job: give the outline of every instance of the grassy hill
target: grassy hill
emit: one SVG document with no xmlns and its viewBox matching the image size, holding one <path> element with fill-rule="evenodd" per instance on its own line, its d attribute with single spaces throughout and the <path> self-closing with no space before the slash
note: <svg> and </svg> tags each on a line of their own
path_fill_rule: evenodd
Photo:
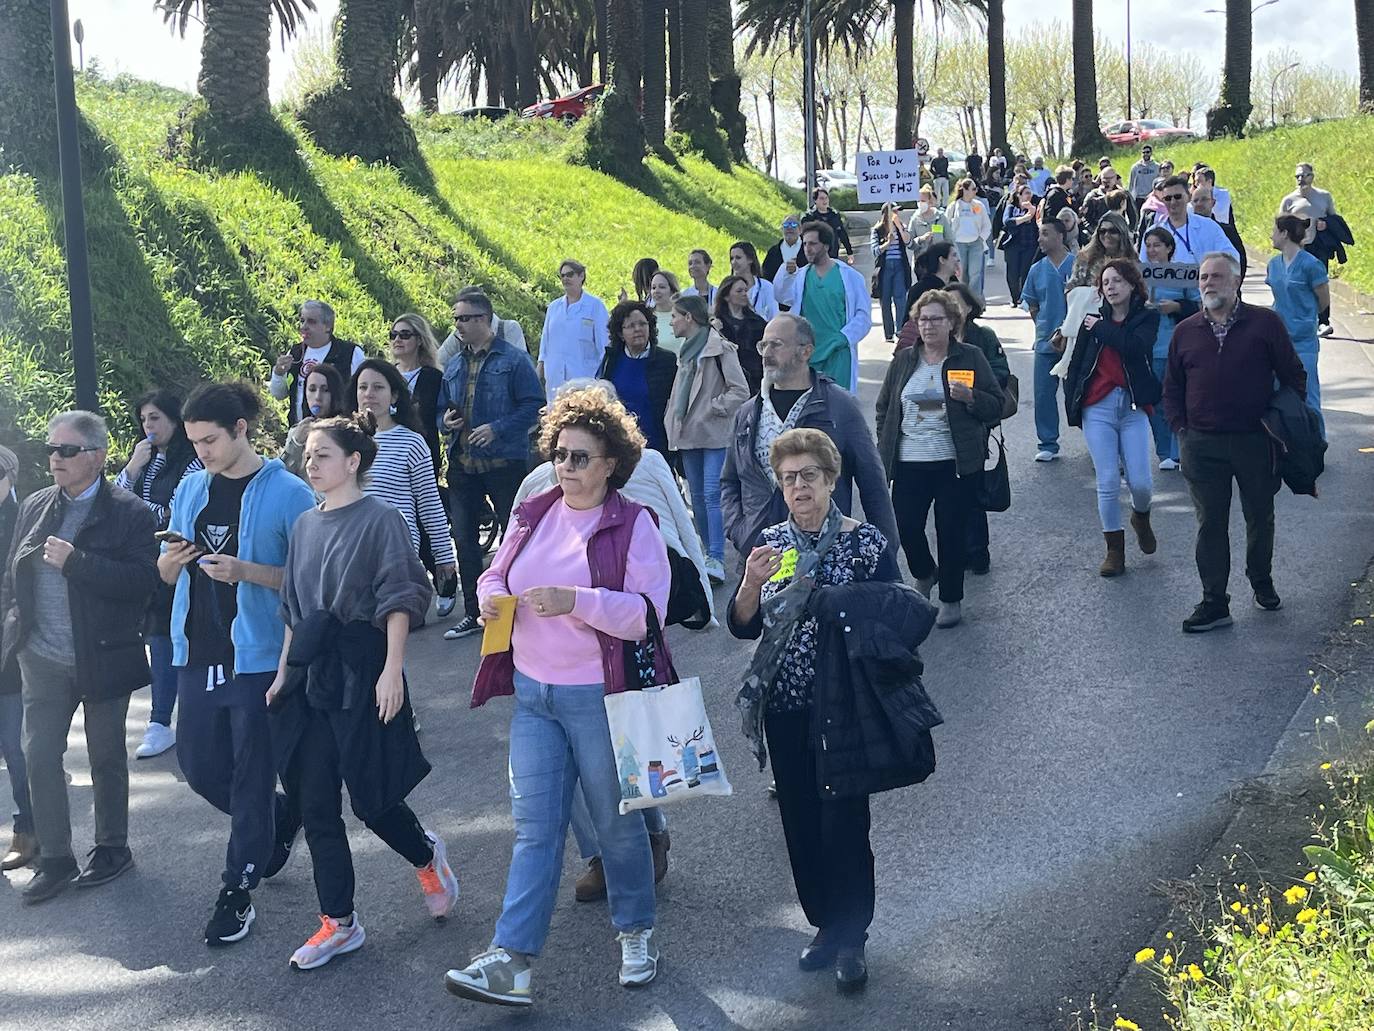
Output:
<svg viewBox="0 0 1374 1031">
<path fill-rule="evenodd" d="M 640 191 L 569 161 L 579 132 L 548 121 L 507 127 L 438 117 L 417 121 L 429 177 L 328 157 L 300 136 L 297 161 L 246 172 L 203 172 L 177 166 L 165 156 L 169 128 L 188 96 L 135 80 L 86 80 L 78 84 L 79 105 L 104 145 L 109 171 L 87 176 L 86 197 L 102 407 L 117 418 L 123 443 L 134 434 L 127 399 L 152 384 L 185 388 L 207 377 L 266 378 L 272 357 L 295 341 L 295 310 L 303 298 L 322 297 L 338 311 L 338 332 L 380 354 L 392 317 L 418 311 L 448 333 L 452 297 L 463 284 L 484 283 L 504 316 L 518 318 L 532 342 L 537 340 L 545 304 L 560 293 L 556 272 L 560 259 L 573 256 L 589 265 L 588 290 L 612 302 L 639 257 L 651 255 L 683 276 L 689 249 L 705 246 L 723 268 L 731 241 L 741 238 L 769 246 L 782 214 L 801 200 L 750 168 L 724 173 L 700 158 L 650 159 L 648 187 Z M 0 180 L 0 403 L 0 442 L 37 439 L 50 412 L 69 406 L 73 395 L 59 185 L 11 172 Z"/>
</svg>

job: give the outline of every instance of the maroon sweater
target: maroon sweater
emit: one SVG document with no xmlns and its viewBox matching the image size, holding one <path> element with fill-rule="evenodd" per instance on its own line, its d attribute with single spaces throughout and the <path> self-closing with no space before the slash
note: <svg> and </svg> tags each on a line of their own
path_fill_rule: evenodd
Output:
<svg viewBox="0 0 1374 1031">
<path fill-rule="evenodd" d="M 1174 329 L 1163 387 L 1164 416 L 1175 432 L 1187 429 L 1218 433 L 1259 432 L 1261 420 L 1275 388 L 1274 380 L 1306 396 L 1306 374 L 1281 317 L 1269 309 L 1240 303 L 1238 312 L 1221 346 L 1203 310 L 1185 319 Z"/>
</svg>

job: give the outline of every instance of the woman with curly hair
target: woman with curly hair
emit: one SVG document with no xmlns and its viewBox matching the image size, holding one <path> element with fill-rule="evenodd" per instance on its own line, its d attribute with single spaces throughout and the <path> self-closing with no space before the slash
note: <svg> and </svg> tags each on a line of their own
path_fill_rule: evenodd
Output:
<svg viewBox="0 0 1374 1031">
<path fill-rule="evenodd" d="M 652 308 L 643 301 L 627 300 L 617 304 L 610 314 L 609 327 L 610 344 L 597 371 L 597 378 L 612 382 L 625 406 L 636 419 L 649 447 L 667 456 L 665 415 L 677 369 L 675 353 L 663 347 L 657 336 L 657 323 Z"/>
<path fill-rule="evenodd" d="M 510 734 L 509 773 L 516 834 L 504 903 L 489 949 L 446 975 L 446 986 L 455 996 L 512 1007 L 531 1005 L 531 965 L 543 949 L 557 896 L 574 789 L 580 784 L 599 842 L 612 922 L 621 947 L 620 984 L 645 985 L 656 975 L 654 864 L 644 820 L 638 813 L 619 814 L 620 788 L 603 698 L 630 685 L 623 644 L 647 638 L 649 603 L 663 624 L 672 576 L 665 546 L 649 511 L 619 493 L 639 461 L 645 441 L 632 415 L 600 389 L 583 389 L 557 395 L 540 426 L 540 448 L 553 461 L 559 485 L 520 504 L 490 567 L 478 581 L 482 617 L 496 619 L 500 597 L 516 598 L 510 649 L 483 657 L 473 689 L 474 708 L 497 695 L 515 695 Z M 667 675 L 667 654 L 655 655 L 658 680 Z"/>
</svg>

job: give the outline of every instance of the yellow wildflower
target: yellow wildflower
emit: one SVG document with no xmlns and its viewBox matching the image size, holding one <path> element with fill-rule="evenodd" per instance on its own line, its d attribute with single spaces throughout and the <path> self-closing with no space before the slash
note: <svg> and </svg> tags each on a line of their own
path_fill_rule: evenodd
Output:
<svg viewBox="0 0 1374 1031">
<path fill-rule="evenodd" d="M 1173 958 L 1171 954 L 1166 953 L 1161 959 L 1161 965 L 1167 970 L 1174 962 Z"/>
<path fill-rule="evenodd" d="M 1190 964 L 1187 969 L 1188 976 L 1195 982 L 1199 982 L 1204 979 L 1204 975 L 1201 969 L 1195 964 Z"/>
<path fill-rule="evenodd" d="M 1247 893 L 1248 889 L 1248 885 L 1244 883 L 1237 886 L 1237 890 L 1242 894 Z"/>
<path fill-rule="evenodd" d="M 1333 765 L 1329 762 L 1325 762 L 1321 764 L 1320 769 L 1324 771 L 1330 770 Z"/>
<path fill-rule="evenodd" d="M 1269 933 L 1270 929 L 1269 925 L 1265 922 L 1260 922 L 1255 928 L 1257 933 L 1261 935 L 1266 935 Z"/>
<path fill-rule="evenodd" d="M 1234 901 L 1231 906 L 1232 911 L 1239 913 L 1243 907 L 1239 901 Z"/>
<path fill-rule="evenodd" d="M 1317 875 L 1316 871 L 1310 871 L 1305 875 L 1304 880 L 1309 883 L 1315 883 L 1317 880 Z"/>
<path fill-rule="evenodd" d="M 1137 964 L 1143 964 L 1155 958 L 1156 952 L 1152 947 L 1147 947 L 1138 951 L 1135 955 L 1134 959 Z"/>
<path fill-rule="evenodd" d="M 1242 915 L 1248 915 L 1250 912 L 1250 908 L 1248 905 L 1242 907 L 1241 912 Z"/>
<path fill-rule="evenodd" d="M 1364 619 L 1361 618 L 1353 620 L 1353 626 L 1361 626 L 1365 623 Z"/>
<path fill-rule="evenodd" d="M 1175 934 L 1171 931 L 1167 931 L 1165 936 L 1166 940 L 1173 940 Z"/>
<path fill-rule="evenodd" d="M 1305 924 L 1313 922 L 1317 915 L 1317 910 L 1310 908 L 1305 908 L 1298 912 L 1295 919 L 1301 924 Z"/>
<path fill-rule="evenodd" d="M 1307 894 L 1307 889 L 1299 885 L 1294 885 L 1285 890 L 1284 895 L 1284 899 L 1290 905 L 1294 905 L 1306 898 Z"/>
<path fill-rule="evenodd" d="M 1123 1017 L 1118 1016 L 1115 1021 L 1113 1027 L 1122 1031 L 1140 1031 L 1139 1025 Z"/>
</svg>

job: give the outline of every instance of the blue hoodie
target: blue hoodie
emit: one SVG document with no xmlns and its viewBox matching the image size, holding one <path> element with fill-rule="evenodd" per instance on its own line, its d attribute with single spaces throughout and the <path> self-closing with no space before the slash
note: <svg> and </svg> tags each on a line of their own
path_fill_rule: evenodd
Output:
<svg viewBox="0 0 1374 1031">
<path fill-rule="evenodd" d="M 240 514 L 238 559 L 273 566 L 285 566 L 289 536 L 298 517 L 316 503 L 312 490 L 278 460 L 269 457 L 244 491 Z M 231 628 L 236 675 L 271 672 L 278 668 L 284 637 L 279 592 L 259 585 L 241 581 L 236 587 L 237 613 Z M 179 484 L 172 500 L 169 528 L 189 540 L 195 540 L 195 521 L 207 503 L 212 473 L 202 470 L 187 475 Z M 185 667 L 188 661 L 188 642 L 185 630 L 190 601 L 190 573 L 184 567 L 176 582 L 171 621 L 174 666 Z"/>
</svg>

